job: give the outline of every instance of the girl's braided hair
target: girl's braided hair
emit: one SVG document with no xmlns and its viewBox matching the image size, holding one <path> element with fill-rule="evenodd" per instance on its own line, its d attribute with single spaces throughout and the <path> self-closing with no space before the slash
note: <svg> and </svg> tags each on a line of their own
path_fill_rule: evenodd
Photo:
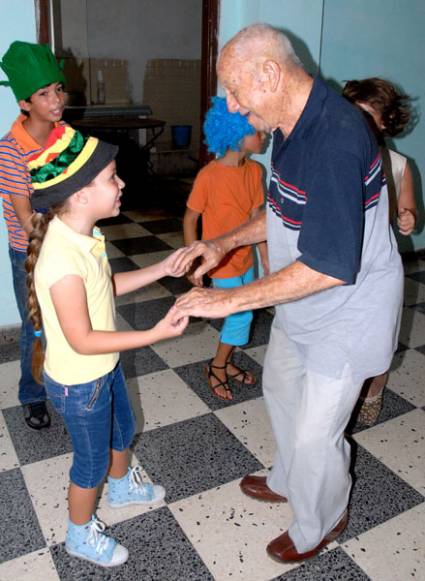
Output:
<svg viewBox="0 0 425 581">
<path fill-rule="evenodd" d="M 65 204 L 64 202 L 59 205 L 53 207 L 46 213 L 35 212 L 31 218 L 33 229 L 31 233 L 27 252 L 28 256 L 25 262 L 25 268 L 27 273 L 28 303 L 28 313 L 35 332 L 42 332 L 42 319 L 41 312 L 35 289 L 34 271 L 49 224 L 53 217 L 60 212 Z M 35 380 L 41 384 L 42 380 L 41 376 L 44 360 L 44 352 L 43 343 L 40 336 L 36 335 L 33 342 L 32 365 L 32 374 Z"/>
<path fill-rule="evenodd" d="M 409 123 L 411 116 L 410 97 L 402 93 L 389 81 L 379 78 L 369 78 L 361 80 L 351 80 L 347 82 L 343 90 L 343 96 L 353 103 L 367 103 L 381 115 L 384 128 L 381 132 L 383 136 L 388 136 L 393 137 L 401 133 Z"/>
</svg>

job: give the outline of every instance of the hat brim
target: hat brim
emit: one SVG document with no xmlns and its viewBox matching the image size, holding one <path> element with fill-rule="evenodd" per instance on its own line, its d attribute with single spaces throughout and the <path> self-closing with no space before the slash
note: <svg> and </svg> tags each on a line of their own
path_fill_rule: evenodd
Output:
<svg viewBox="0 0 425 581">
<path fill-rule="evenodd" d="M 118 146 L 103 141 L 99 141 L 93 153 L 85 164 L 73 175 L 64 181 L 40 190 L 35 190 L 30 198 L 31 205 L 33 209 L 45 209 L 60 203 L 89 184 L 116 156 L 118 152 Z"/>
</svg>

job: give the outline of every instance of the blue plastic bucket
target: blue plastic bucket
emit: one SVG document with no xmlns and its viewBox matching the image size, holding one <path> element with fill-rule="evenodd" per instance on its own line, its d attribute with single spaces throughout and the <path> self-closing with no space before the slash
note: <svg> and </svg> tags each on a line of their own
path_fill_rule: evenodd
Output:
<svg viewBox="0 0 425 581">
<path fill-rule="evenodd" d="M 173 147 L 179 149 L 186 148 L 189 146 L 191 139 L 191 134 L 192 126 L 188 125 L 172 125 L 171 128 L 172 139 Z"/>
</svg>

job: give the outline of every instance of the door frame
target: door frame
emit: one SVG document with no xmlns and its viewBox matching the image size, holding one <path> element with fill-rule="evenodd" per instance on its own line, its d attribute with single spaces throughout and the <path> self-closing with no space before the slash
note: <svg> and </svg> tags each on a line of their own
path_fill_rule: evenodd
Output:
<svg viewBox="0 0 425 581">
<path fill-rule="evenodd" d="M 199 161 L 201 166 L 205 165 L 211 158 L 203 141 L 203 137 L 202 126 L 205 115 L 210 105 L 211 97 L 215 95 L 217 91 L 217 84 L 216 65 L 218 49 L 218 38 L 219 18 L 220 0 L 202 0 L 202 28 L 201 61 L 200 129 L 201 134 L 200 137 Z M 49 0 L 34 0 L 37 26 L 37 39 L 39 43 L 47 44 L 51 42 L 50 19 L 50 14 L 51 4 Z"/>
</svg>

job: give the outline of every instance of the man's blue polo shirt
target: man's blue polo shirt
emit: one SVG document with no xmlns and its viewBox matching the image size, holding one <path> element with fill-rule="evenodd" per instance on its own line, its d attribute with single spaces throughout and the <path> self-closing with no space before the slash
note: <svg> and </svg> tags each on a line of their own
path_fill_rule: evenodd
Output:
<svg viewBox="0 0 425 581">
<path fill-rule="evenodd" d="M 337 378 L 348 362 L 356 379 L 365 379 L 387 370 L 397 343 L 403 284 L 403 271 L 395 239 L 389 224 L 387 190 L 382 174 L 380 150 L 362 114 L 344 99 L 328 88 L 322 80 L 316 78 L 303 113 L 288 138 L 284 138 L 280 130 L 274 131 L 271 176 L 268 195 L 267 216 L 270 262 L 272 271 L 277 271 L 297 260 L 314 270 L 344 281 L 344 285 L 277 307 L 275 324 L 284 329 L 298 347 L 307 367 L 315 371 Z"/>
</svg>

